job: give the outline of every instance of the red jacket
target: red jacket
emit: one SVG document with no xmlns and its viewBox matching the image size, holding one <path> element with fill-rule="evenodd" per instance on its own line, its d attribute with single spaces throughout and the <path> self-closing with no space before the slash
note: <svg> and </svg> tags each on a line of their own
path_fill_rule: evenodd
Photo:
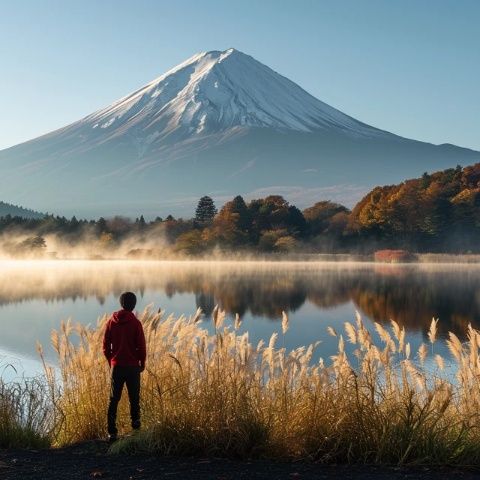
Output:
<svg viewBox="0 0 480 480">
<path fill-rule="evenodd" d="M 110 366 L 145 366 L 146 350 L 145 339 L 142 324 L 132 312 L 123 309 L 113 313 L 106 326 L 103 342 L 103 352 L 108 361 Z"/>
</svg>

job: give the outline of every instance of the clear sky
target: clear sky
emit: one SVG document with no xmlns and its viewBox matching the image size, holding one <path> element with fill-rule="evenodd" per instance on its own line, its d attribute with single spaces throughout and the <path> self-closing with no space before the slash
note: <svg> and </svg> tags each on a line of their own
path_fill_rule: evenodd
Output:
<svg viewBox="0 0 480 480">
<path fill-rule="evenodd" d="M 408 137 L 435 143 L 452 143 L 480 150 L 480 0 L 174 0 L 0 0 L 0 149 L 64 126 L 129 93 L 199 51 L 238 48 L 286 76 L 323 101 L 371 125 Z"/>
</svg>

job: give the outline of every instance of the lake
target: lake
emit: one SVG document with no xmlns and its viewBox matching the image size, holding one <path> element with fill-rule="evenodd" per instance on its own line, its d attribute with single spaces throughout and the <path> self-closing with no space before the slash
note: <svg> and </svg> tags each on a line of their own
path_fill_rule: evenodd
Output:
<svg viewBox="0 0 480 480">
<path fill-rule="evenodd" d="M 95 326 L 98 316 L 118 309 L 118 298 L 122 291 L 131 290 L 138 295 L 138 312 L 150 304 L 168 313 L 192 315 L 199 306 L 205 313 L 203 327 L 212 329 L 210 314 L 216 304 L 227 311 L 230 322 L 237 312 L 242 318 L 241 332 L 248 330 L 251 342 L 255 344 L 261 339 L 268 340 L 273 332 L 281 332 L 281 311 L 288 312 L 291 326 L 284 339 L 280 334 L 279 345 L 290 349 L 320 340 L 317 355 L 327 359 L 336 352 L 337 340 L 327 334 L 326 327 L 331 326 L 341 332 L 345 321 L 354 322 L 356 309 L 373 331 L 372 321 L 386 323 L 392 318 L 407 329 L 407 341 L 411 342 L 413 351 L 425 340 L 432 317 L 439 318 L 440 336 L 445 336 L 450 329 L 464 339 L 468 323 L 480 329 L 480 265 L 391 265 L 360 263 L 268 262 L 222 262 L 44 261 L 2 261 L 0 265 L 0 366 L 15 365 L 17 372 L 32 373 L 40 369 L 35 347 L 37 340 L 44 345 L 48 359 L 54 362 L 54 355 L 49 346 L 51 330 L 59 327 L 61 320 L 70 319 Z M 436 344 L 434 352 L 448 356 L 445 345 Z"/>
</svg>

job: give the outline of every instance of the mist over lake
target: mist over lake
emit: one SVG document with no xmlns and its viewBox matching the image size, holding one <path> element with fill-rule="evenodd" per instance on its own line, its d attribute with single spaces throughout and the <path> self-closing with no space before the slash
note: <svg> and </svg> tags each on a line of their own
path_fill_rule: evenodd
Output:
<svg viewBox="0 0 480 480">
<path fill-rule="evenodd" d="M 204 313 L 203 326 L 213 332 L 210 317 L 215 304 L 226 311 L 230 324 L 238 312 L 242 320 L 241 331 L 248 331 L 253 345 L 262 339 L 267 342 L 273 332 L 281 332 L 282 310 L 290 317 L 290 329 L 280 341 L 288 350 L 320 340 L 316 356 L 327 359 L 336 352 L 338 339 L 327 335 L 327 325 L 342 331 L 344 322 L 354 320 L 357 310 L 371 329 L 373 320 L 387 325 L 392 318 L 404 327 L 413 352 L 423 342 L 428 342 L 426 334 L 432 318 L 439 318 L 440 337 L 453 330 L 462 340 L 469 322 L 475 329 L 480 327 L 480 265 L 383 265 L 353 263 L 277 262 L 94 262 L 90 261 L 50 262 L 2 262 L 0 273 L 0 337 L 1 365 L 11 363 L 20 371 L 30 373 L 40 368 L 35 346 L 37 340 L 45 347 L 47 358 L 54 360 L 49 346 L 51 330 L 59 328 L 63 319 L 96 326 L 98 317 L 118 309 L 118 297 L 123 290 L 133 290 L 138 296 L 138 312 L 151 303 L 152 309 L 177 314 L 193 315 L 199 307 Z M 443 344 L 438 344 L 435 352 L 449 356 Z"/>
</svg>

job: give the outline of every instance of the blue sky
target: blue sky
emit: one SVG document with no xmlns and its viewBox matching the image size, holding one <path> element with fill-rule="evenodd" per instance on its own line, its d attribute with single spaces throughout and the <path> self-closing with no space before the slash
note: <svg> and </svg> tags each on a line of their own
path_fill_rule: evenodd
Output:
<svg viewBox="0 0 480 480">
<path fill-rule="evenodd" d="M 125 95 L 199 51 L 235 48 L 249 54 L 297 83 L 323 101 L 367 123 L 407 137 L 437 143 L 447 142 L 480 150 L 480 1 L 474 0 L 331 0 L 244 0 L 240 1 L 216 0 L 100 0 L 1 0 L 0 8 L 0 149 L 64 126 Z"/>
</svg>

